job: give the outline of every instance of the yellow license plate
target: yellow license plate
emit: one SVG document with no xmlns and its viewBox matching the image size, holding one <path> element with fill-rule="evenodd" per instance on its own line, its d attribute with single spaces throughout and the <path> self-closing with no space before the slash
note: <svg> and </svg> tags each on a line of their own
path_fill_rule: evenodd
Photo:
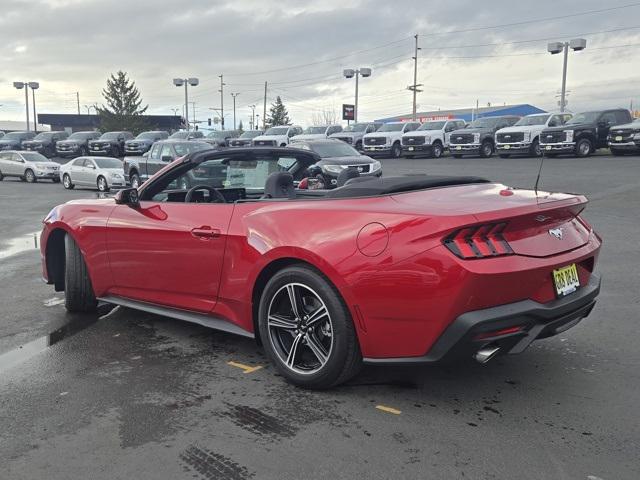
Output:
<svg viewBox="0 0 640 480">
<path fill-rule="evenodd" d="M 551 150 L 552 148 L 553 147 L 549 145 L 545 147 L 547 151 L 548 150 Z"/>
<path fill-rule="evenodd" d="M 505 145 L 502 147 L 506 150 L 510 149 L 512 147 L 509 145 Z"/>
<path fill-rule="evenodd" d="M 461 150 L 461 146 L 456 146 L 455 149 L 457 150 Z"/>
<path fill-rule="evenodd" d="M 622 141 L 623 137 L 621 136 L 616 136 L 615 139 L 615 141 Z"/>
<path fill-rule="evenodd" d="M 580 284 L 576 264 L 572 264 L 555 270 L 553 270 L 553 276 L 556 293 L 560 298 L 575 292 L 579 288 Z"/>
<path fill-rule="evenodd" d="M 413 151 L 414 149 L 415 148 L 411 146 L 409 147 L 408 148 L 409 151 Z"/>
</svg>

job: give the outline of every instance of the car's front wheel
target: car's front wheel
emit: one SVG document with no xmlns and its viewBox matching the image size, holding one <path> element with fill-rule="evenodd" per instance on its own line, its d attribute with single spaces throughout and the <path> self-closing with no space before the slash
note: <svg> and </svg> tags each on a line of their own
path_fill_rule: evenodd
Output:
<svg viewBox="0 0 640 480">
<path fill-rule="evenodd" d="M 493 152 L 493 145 L 490 141 L 486 141 L 482 143 L 480 150 L 480 156 L 483 158 L 487 158 L 492 156 Z"/>
<path fill-rule="evenodd" d="M 586 157 L 593 153 L 593 146 L 591 140 L 584 138 L 579 140 L 576 144 L 575 149 L 575 154 L 579 157 Z"/>
<path fill-rule="evenodd" d="M 76 186 L 72 183 L 70 176 L 68 174 L 64 174 L 63 177 L 63 185 L 65 189 L 72 189 Z"/>
<path fill-rule="evenodd" d="M 68 312 L 91 312 L 96 310 L 97 302 L 89 276 L 87 267 L 81 251 L 76 243 L 68 233 L 65 237 L 65 306 Z"/>
<path fill-rule="evenodd" d="M 106 180 L 103 176 L 99 176 L 97 180 L 97 187 L 100 192 L 108 192 L 109 188 L 108 184 Z"/>
<path fill-rule="evenodd" d="M 440 158 L 442 155 L 444 151 L 442 144 L 438 141 L 433 144 L 432 149 L 432 156 L 435 158 Z"/>
<path fill-rule="evenodd" d="M 391 149 L 391 157 L 394 158 L 400 158 L 400 157 L 402 153 L 402 148 L 399 142 L 395 142 L 397 143 L 394 143 Z"/>
<path fill-rule="evenodd" d="M 27 169 L 25 172 L 24 177 L 25 181 L 29 183 L 34 183 L 38 180 L 37 179 L 34 173 L 31 169 Z"/>
<path fill-rule="evenodd" d="M 137 173 L 133 173 L 132 175 L 131 173 L 130 179 L 131 187 L 133 188 L 137 188 L 141 185 L 141 181 L 139 176 Z"/>
<path fill-rule="evenodd" d="M 275 274 L 267 284 L 262 294 L 259 309 L 259 330 L 266 352 L 281 374 L 293 384 L 310 389 L 324 389 L 345 382 L 357 373 L 361 365 L 362 359 L 356 334 L 350 314 L 335 287 L 314 269 L 305 265 L 296 265 L 284 269 Z"/>
</svg>

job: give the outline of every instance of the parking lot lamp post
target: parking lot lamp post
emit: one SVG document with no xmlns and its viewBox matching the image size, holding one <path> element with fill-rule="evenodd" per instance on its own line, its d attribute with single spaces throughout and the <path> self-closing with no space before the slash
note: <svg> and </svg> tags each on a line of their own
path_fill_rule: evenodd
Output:
<svg viewBox="0 0 640 480">
<path fill-rule="evenodd" d="M 552 54 L 557 54 L 561 52 L 564 54 L 563 67 L 562 86 L 561 90 L 560 111 L 564 113 L 566 106 L 566 80 L 567 74 L 568 52 L 570 47 L 574 51 L 584 50 L 586 47 L 586 39 L 580 38 L 570 40 L 569 42 L 557 42 L 549 43 L 547 47 L 548 52 Z"/>
<path fill-rule="evenodd" d="M 233 114 L 234 130 L 236 130 L 236 97 L 240 94 L 238 93 L 231 93 L 231 95 L 233 98 Z"/>
<path fill-rule="evenodd" d="M 257 125 L 256 127 L 255 124 L 255 111 L 256 105 L 254 104 L 248 106 L 252 111 L 250 123 L 251 127 L 251 130 L 257 129 Z"/>
<path fill-rule="evenodd" d="M 37 122 L 36 109 L 35 94 L 35 90 L 39 88 L 39 83 L 37 82 L 29 82 L 28 85 L 31 89 L 32 93 L 33 120 L 34 124 L 34 131 L 37 132 Z"/>
<path fill-rule="evenodd" d="M 189 85 L 193 87 L 197 86 L 199 83 L 199 79 L 194 77 L 184 78 L 186 79 L 176 78 L 173 79 L 173 83 L 176 87 L 180 87 L 184 86 L 185 94 L 185 119 L 187 131 L 191 130 L 190 129 L 188 113 L 188 87 Z"/>
<path fill-rule="evenodd" d="M 30 131 L 29 111 L 28 88 L 28 83 L 26 82 L 13 82 L 13 86 L 17 89 L 25 89 L 25 94 L 26 116 L 26 131 Z"/>
<path fill-rule="evenodd" d="M 360 68 L 358 69 L 344 69 L 343 72 L 344 77 L 349 78 L 353 78 L 355 75 L 355 92 L 354 115 L 354 123 L 357 123 L 358 119 L 358 96 L 359 80 L 359 76 L 362 76 L 364 78 L 371 76 L 371 68 Z"/>
</svg>

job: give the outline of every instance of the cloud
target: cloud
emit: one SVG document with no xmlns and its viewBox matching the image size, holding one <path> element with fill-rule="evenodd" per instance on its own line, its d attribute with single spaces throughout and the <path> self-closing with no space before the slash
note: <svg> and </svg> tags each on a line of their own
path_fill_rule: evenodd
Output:
<svg viewBox="0 0 640 480">
<path fill-rule="evenodd" d="M 497 0 L 482 6 L 469 0 L 442 2 L 372 0 L 311 2 L 263 0 L 194 0 L 182 3 L 171 0 L 104 1 L 62 0 L 34 1 L 4 0 L 0 28 L 0 56 L 5 82 L 0 83 L 0 103 L 19 102 L 19 93 L 11 87 L 12 80 L 34 80 L 42 83 L 38 95 L 39 112 L 75 112 L 75 92 L 80 92 L 81 104 L 101 103 L 101 90 L 109 74 L 122 68 L 135 80 L 151 113 L 168 113 L 183 103 L 183 91 L 172 86 L 173 77 L 198 76 L 202 83 L 191 91 L 191 99 L 197 103 L 198 116 L 204 120 L 212 107 L 220 107 L 218 74 L 225 75 L 225 109 L 232 105 L 231 92 L 238 93 L 238 113 L 246 122 L 249 104 L 258 104 L 260 115 L 265 80 L 269 82 L 269 103 L 280 94 L 296 122 L 307 123 L 315 111 L 334 108 L 353 101 L 354 82 L 340 77 L 343 67 L 373 66 L 374 74 L 360 83 L 360 118 L 377 118 L 411 111 L 411 93 L 405 89 L 413 81 L 413 34 L 420 33 L 419 83 L 426 84 L 417 101 L 424 109 L 464 107 L 479 103 L 530 103 L 546 108 L 554 108 L 560 81 L 562 58 L 546 54 L 547 39 L 561 40 L 588 33 L 634 26 L 640 7 L 503 28 L 447 33 L 567 13 L 604 8 L 610 4 L 590 0 L 580 3 L 546 0 L 530 3 Z M 570 55 L 568 84 L 572 109 L 625 105 L 633 98 L 640 102 L 629 73 L 629 66 L 638 62 L 638 48 L 596 50 L 603 46 L 640 43 L 640 28 L 587 36 L 587 50 Z M 23 108 L 2 108 L 1 116 L 20 120 Z M 602 90 L 615 91 L 615 99 Z"/>
</svg>

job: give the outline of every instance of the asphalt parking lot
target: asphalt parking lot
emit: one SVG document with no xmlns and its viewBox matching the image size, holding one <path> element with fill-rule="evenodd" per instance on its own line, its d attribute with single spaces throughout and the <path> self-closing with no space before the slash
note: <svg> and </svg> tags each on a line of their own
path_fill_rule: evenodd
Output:
<svg viewBox="0 0 640 480">
<path fill-rule="evenodd" d="M 12 180 L 0 181 L 0 300 L 5 310 L 0 326 L 0 479 L 112 479 L 116 478 L 291 479 L 323 478 L 368 479 L 566 479 L 615 480 L 640 478 L 639 372 L 638 323 L 640 312 L 640 279 L 638 257 L 640 194 L 640 157 L 596 156 L 584 159 L 568 158 L 545 159 L 540 189 L 585 193 L 591 200 L 585 216 L 605 239 L 598 267 L 604 278 L 602 295 L 591 316 L 576 327 L 556 337 L 538 342 L 520 356 L 501 357 L 483 366 L 470 362 L 456 366 L 399 368 L 367 367 L 350 383 L 329 392 L 307 392 L 285 384 L 252 341 L 165 318 L 121 308 L 101 310 L 100 316 L 70 316 L 64 312 L 62 295 L 40 281 L 41 268 L 33 234 L 50 208 L 69 199 L 97 196 L 93 190 L 68 190 L 50 182 L 28 184 Z M 384 175 L 419 173 L 479 175 L 514 186 L 533 187 L 540 160 L 524 158 L 444 159 L 383 160 Z"/>
</svg>

